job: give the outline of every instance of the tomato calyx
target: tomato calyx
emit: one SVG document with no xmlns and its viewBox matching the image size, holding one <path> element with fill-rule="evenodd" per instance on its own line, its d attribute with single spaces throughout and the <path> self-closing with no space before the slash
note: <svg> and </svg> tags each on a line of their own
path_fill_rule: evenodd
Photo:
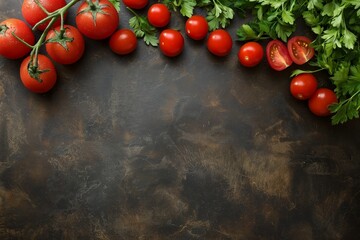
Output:
<svg viewBox="0 0 360 240">
<path fill-rule="evenodd" d="M 4 35 L 9 28 L 10 27 L 8 27 L 4 24 L 5 25 L 0 25 L 0 34 L 3 35 Z"/>
<path fill-rule="evenodd" d="M 66 36 L 66 32 L 65 32 L 67 28 L 63 28 L 65 29 L 61 29 L 60 31 L 54 30 L 55 35 L 54 37 L 47 40 L 46 42 L 49 43 L 58 43 L 66 50 L 68 50 L 67 42 L 71 42 L 75 39 Z"/>
<path fill-rule="evenodd" d="M 47 69 L 40 70 L 38 66 L 34 64 L 32 64 L 32 61 L 30 61 L 27 68 L 28 70 L 29 75 L 33 78 L 40 83 L 44 82 L 43 81 L 40 77 L 42 73 L 48 72 L 51 70 Z"/>
<path fill-rule="evenodd" d="M 84 8 L 82 11 L 78 12 L 78 15 L 81 14 L 89 12 L 91 13 L 94 23 L 95 26 L 96 24 L 96 18 L 97 14 L 110 15 L 106 12 L 102 10 L 105 8 L 109 8 L 110 6 L 107 4 L 101 4 L 100 5 L 99 0 L 97 0 L 94 2 L 91 1 L 93 0 L 87 0 L 86 2 L 88 3 L 88 7 Z"/>
</svg>

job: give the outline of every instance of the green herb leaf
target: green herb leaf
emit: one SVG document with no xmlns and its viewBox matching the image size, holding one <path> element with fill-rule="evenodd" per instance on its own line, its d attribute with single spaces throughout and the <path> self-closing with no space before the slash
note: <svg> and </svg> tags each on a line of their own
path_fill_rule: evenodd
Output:
<svg viewBox="0 0 360 240">
<path fill-rule="evenodd" d="M 118 12 L 120 12 L 120 0 L 109 0 L 113 5 L 117 11 Z"/>
</svg>

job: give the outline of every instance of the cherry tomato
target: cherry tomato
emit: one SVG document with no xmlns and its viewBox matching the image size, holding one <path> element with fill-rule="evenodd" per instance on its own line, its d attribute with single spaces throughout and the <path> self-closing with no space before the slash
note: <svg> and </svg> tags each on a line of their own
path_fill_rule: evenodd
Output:
<svg viewBox="0 0 360 240">
<path fill-rule="evenodd" d="M 186 34 L 192 39 L 196 40 L 200 40 L 204 39 L 207 35 L 209 27 L 208 28 L 208 23 L 205 17 L 198 15 L 193 15 L 193 16 L 189 18 L 186 22 L 185 27 Z"/>
<path fill-rule="evenodd" d="M 304 36 L 297 36 L 290 38 L 287 44 L 288 51 L 292 60 L 296 63 L 296 64 L 301 65 L 307 62 L 313 57 L 315 52 L 313 47 L 310 46 L 311 40 L 308 38 Z"/>
<path fill-rule="evenodd" d="M 12 33 L 15 33 L 17 37 L 18 37 L 26 42 L 32 46 L 35 42 L 35 37 L 32 31 L 25 22 L 14 18 L 4 20 L 4 21 L 0 23 L 0 54 L 6 58 L 11 59 L 18 59 L 23 57 L 31 51 L 31 49 L 12 35 Z"/>
<path fill-rule="evenodd" d="M 116 30 L 119 24 L 119 16 L 117 11 L 114 7 L 112 3 L 107 0 L 91 0 L 91 5 L 90 7 L 88 1 L 84 1 L 79 7 L 77 11 L 76 19 L 76 24 L 80 32 L 87 37 L 92 39 L 99 40 L 107 38 L 111 36 Z"/>
<path fill-rule="evenodd" d="M 124 5 L 131 8 L 136 9 L 141 9 L 143 8 L 148 4 L 148 0 L 123 0 Z"/>
<path fill-rule="evenodd" d="M 290 91 L 293 96 L 297 99 L 302 100 L 306 100 L 310 98 L 315 92 L 317 88 L 318 84 L 316 79 L 314 75 L 309 73 L 304 73 L 296 76 L 291 80 L 290 87 Z"/>
<path fill-rule="evenodd" d="M 263 48 L 259 43 L 255 42 L 248 42 L 241 46 L 238 52 L 238 59 L 240 63 L 244 66 L 249 67 L 253 67 L 259 64 L 262 60 L 264 55 L 264 51 Z"/>
<path fill-rule="evenodd" d="M 174 57 L 178 55 L 182 52 L 184 45 L 184 39 L 182 35 L 179 31 L 172 29 L 166 29 L 161 32 L 159 38 L 159 46 L 162 53 L 166 56 L 170 57 Z"/>
<path fill-rule="evenodd" d="M 36 0 L 24 0 L 23 2 L 21 11 L 24 18 L 31 26 L 33 26 L 40 21 L 46 17 L 47 17 L 47 15 L 39 6 L 35 1 Z M 63 0 L 39 0 L 39 4 L 40 4 L 49 12 L 53 12 L 65 6 L 67 1 Z M 39 25 L 37 29 L 43 31 L 47 26 L 50 20 L 44 23 Z M 60 19 L 61 18 L 57 19 L 53 25 L 53 27 L 59 26 L 61 22 L 60 23 Z"/>
<path fill-rule="evenodd" d="M 148 11 L 147 15 L 149 23 L 155 27 L 164 27 L 169 24 L 171 17 L 171 13 L 165 4 L 160 3 L 156 3 L 156 4 L 151 5 Z"/>
<path fill-rule="evenodd" d="M 292 60 L 288 52 L 286 45 L 282 42 L 278 40 L 273 40 L 268 43 L 266 48 L 267 58 L 269 65 L 275 70 L 280 71 L 285 69 L 291 65 L 292 64 Z"/>
<path fill-rule="evenodd" d="M 60 26 L 56 27 L 56 28 L 49 31 L 46 37 L 46 50 L 49 56 L 55 61 L 61 64 L 71 64 L 77 62 L 82 56 L 84 52 L 85 46 L 84 38 L 77 28 L 70 25 L 64 25 L 65 32 L 61 36 Z"/>
<path fill-rule="evenodd" d="M 318 88 L 309 100 L 308 102 L 308 106 L 311 112 L 316 115 L 319 116 L 327 116 L 331 115 L 331 113 L 328 109 L 330 105 L 338 102 L 338 100 L 336 94 L 332 90 L 325 88 Z"/>
<path fill-rule="evenodd" d="M 133 31 L 128 29 L 121 29 L 117 31 L 111 36 L 109 43 L 109 45 L 112 51 L 117 54 L 122 55 L 128 54 L 132 52 L 136 49 L 137 45 L 137 38 Z"/>
<path fill-rule="evenodd" d="M 207 42 L 207 47 L 210 52 L 215 55 L 218 56 L 222 57 L 227 55 L 231 52 L 232 46 L 232 39 L 229 33 L 225 30 L 221 29 L 217 29 L 217 30 L 212 31 L 209 35 Z"/>
<path fill-rule="evenodd" d="M 45 55 L 39 54 L 38 57 L 38 67 L 36 68 L 30 63 L 31 57 L 29 56 L 22 61 L 20 68 L 20 77 L 23 84 L 26 88 L 35 93 L 43 93 L 47 92 L 53 88 L 55 84 L 57 79 L 57 75 L 56 70 L 53 64 L 49 58 Z"/>
</svg>

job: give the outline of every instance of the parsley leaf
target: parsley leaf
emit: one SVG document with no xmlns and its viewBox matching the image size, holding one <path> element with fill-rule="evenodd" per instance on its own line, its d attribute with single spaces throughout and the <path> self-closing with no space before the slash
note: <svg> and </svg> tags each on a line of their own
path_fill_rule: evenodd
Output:
<svg viewBox="0 0 360 240">
<path fill-rule="evenodd" d="M 134 30 L 135 35 L 139 38 L 143 38 L 144 42 L 148 45 L 154 46 L 154 47 L 158 46 L 158 43 L 157 32 L 156 28 L 151 25 L 150 24 L 145 16 L 141 16 L 137 14 L 130 8 L 127 9 L 135 15 L 133 17 L 129 19 L 129 23 L 130 27 Z"/>
<path fill-rule="evenodd" d="M 113 5 L 117 11 L 118 12 L 120 12 L 120 0 L 109 0 Z"/>
</svg>

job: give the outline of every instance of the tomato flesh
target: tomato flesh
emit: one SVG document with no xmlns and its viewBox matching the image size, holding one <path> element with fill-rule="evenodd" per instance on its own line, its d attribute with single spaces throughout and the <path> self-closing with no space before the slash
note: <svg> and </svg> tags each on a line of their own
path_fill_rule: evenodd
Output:
<svg viewBox="0 0 360 240">
<path fill-rule="evenodd" d="M 315 92 L 317 88 L 318 84 L 316 79 L 314 75 L 309 73 L 304 73 L 296 76 L 291 80 L 290 87 L 290 91 L 293 96 L 297 99 L 302 100 L 306 100 L 310 98 Z"/>
<path fill-rule="evenodd" d="M 148 11 L 147 15 L 149 23 L 155 27 L 160 27 L 158 28 L 164 27 L 169 24 L 169 23 L 171 19 L 171 13 L 165 4 L 159 3 L 154 3 L 156 4 L 151 5 Z"/>
<path fill-rule="evenodd" d="M 266 48 L 267 58 L 269 64 L 274 70 L 281 71 L 289 67 L 293 62 L 288 52 L 286 45 L 282 42 L 278 40 L 273 40 L 268 43 Z"/>
<path fill-rule="evenodd" d="M 312 41 L 308 38 L 304 36 L 296 36 L 289 39 L 287 46 L 289 53 L 291 58 L 296 64 L 301 65 L 307 62 L 313 57 L 315 52 L 314 48 L 310 46 L 311 42 Z"/>
<path fill-rule="evenodd" d="M 111 37 L 109 41 L 109 45 L 112 51 L 117 54 L 122 55 L 128 54 L 132 52 L 136 49 L 137 45 L 137 38 L 135 34 L 132 30 L 128 29 L 121 29 L 117 31 L 111 36 Z"/>
<path fill-rule="evenodd" d="M 184 39 L 180 32 L 176 30 L 172 29 L 165 29 L 160 33 L 159 40 L 159 47 L 162 53 L 166 56 L 170 57 L 174 57 L 178 55 L 183 51 L 184 43 Z"/>
<path fill-rule="evenodd" d="M 208 23 L 205 17 L 198 15 L 193 15 L 193 16 L 189 18 L 186 22 L 185 27 L 186 34 L 192 39 L 196 40 L 200 40 L 204 39 L 207 35 L 209 27 L 208 28 Z"/>
<path fill-rule="evenodd" d="M 225 30 L 221 29 L 217 29 L 217 30 L 212 31 L 209 35 L 207 42 L 207 47 L 210 52 L 215 55 L 221 57 L 227 56 L 231 51 L 232 47 L 232 39 L 230 34 Z"/>
<path fill-rule="evenodd" d="M 136 9 L 141 9 L 143 8 L 148 4 L 148 0 L 123 0 L 124 5 L 131 8 Z"/>
</svg>

